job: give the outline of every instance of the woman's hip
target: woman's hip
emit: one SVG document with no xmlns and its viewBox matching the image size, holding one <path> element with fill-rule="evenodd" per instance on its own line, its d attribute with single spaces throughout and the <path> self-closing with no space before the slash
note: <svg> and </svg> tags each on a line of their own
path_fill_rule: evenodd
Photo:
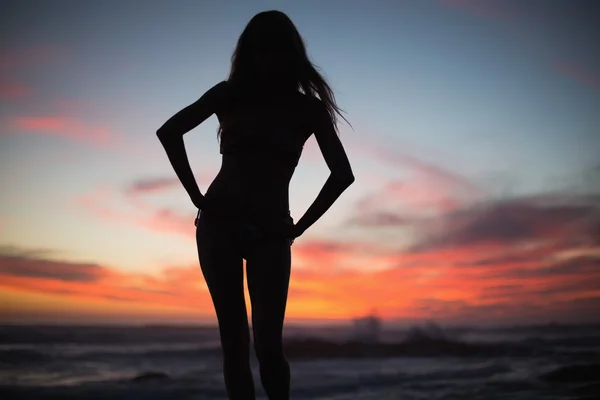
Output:
<svg viewBox="0 0 600 400">
<path fill-rule="evenodd" d="M 239 252 L 240 255 L 245 258 L 250 255 L 253 249 L 263 241 L 267 239 L 281 240 L 282 246 L 290 246 L 292 241 L 280 235 L 281 227 L 285 224 L 294 223 L 289 211 L 284 215 L 279 216 L 279 218 L 266 218 L 262 219 L 246 215 L 242 213 L 237 213 L 227 214 L 208 211 L 199 211 L 197 218 L 196 237 L 199 247 L 209 245 L 230 247 L 232 251 Z"/>
</svg>

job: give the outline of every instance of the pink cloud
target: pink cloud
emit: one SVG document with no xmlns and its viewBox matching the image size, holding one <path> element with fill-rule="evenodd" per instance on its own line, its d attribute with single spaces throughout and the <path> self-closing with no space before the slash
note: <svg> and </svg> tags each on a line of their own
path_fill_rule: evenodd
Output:
<svg viewBox="0 0 600 400">
<path fill-rule="evenodd" d="M 194 212 L 192 211 L 188 214 L 183 214 L 176 211 L 165 208 L 156 208 L 134 196 L 125 195 L 125 200 L 138 211 L 137 215 L 129 210 L 120 210 L 115 206 L 110 192 L 103 189 L 90 194 L 74 199 L 74 203 L 86 208 L 102 218 L 118 222 L 132 225 L 160 233 L 172 233 L 185 236 L 190 239 L 194 239 Z M 190 210 L 194 209 L 190 202 Z"/>
<path fill-rule="evenodd" d="M 439 187 L 440 185 L 446 188 L 459 189 L 469 195 L 475 197 L 485 196 L 486 194 L 482 189 L 463 176 L 449 169 L 424 160 L 396 149 L 397 144 L 382 143 L 377 140 L 382 136 L 374 133 L 369 127 L 362 127 L 362 134 L 353 134 L 343 138 L 343 144 L 348 153 L 354 153 L 359 156 L 366 157 L 374 161 L 398 168 L 399 172 L 416 174 L 414 183 L 428 181 L 428 184 L 434 184 Z"/>
<path fill-rule="evenodd" d="M 369 195 L 360 200 L 356 205 L 358 213 L 366 213 L 378 210 L 383 212 L 390 211 L 402 212 L 406 215 L 435 214 L 444 214 L 471 204 L 472 199 L 468 192 L 464 192 L 462 187 L 456 187 L 440 184 L 429 177 L 417 173 L 413 176 L 404 180 L 396 180 L 388 182 L 378 192 Z"/>
<path fill-rule="evenodd" d="M 115 209 L 108 204 L 110 193 L 107 189 L 98 189 L 92 193 L 75 198 L 74 203 L 82 206 L 93 212 L 95 214 L 106 219 L 120 219 L 123 215 L 113 210 Z"/>
<path fill-rule="evenodd" d="M 597 90 L 600 90 L 600 76 L 596 73 L 590 69 L 583 65 L 572 62 L 562 61 L 555 63 L 554 68 L 558 73 L 562 75 L 573 79 L 584 86 Z"/>
<path fill-rule="evenodd" d="M 90 124 L 77 118 L 71 109 L 56 113 L 51 110 L 51 114 L 41 115 L 7 116 L 7 124 L 3 124 L 2 128 L 3 132 L 12 132 L 18 129 L 22 133 L 31 133 L 51 135 L 88 143 L 100 147 L 114 146 L 118 139 L 107 126 Z M 18 75 L 28 70 L 46 70 L 51 67 L 56 68 L 66 61 L 70 56 L 69 50 L 61 46 L 50 45 L 12 49 L 0 54 L 0 71 L 2 78 L 0 85 L 0 100 L 13 100 L 29 96 L 34 90 L 38 96 L 37 90 L 19 82 Z M 65 108 L 65 105 L 72 105 L 76 102 L 52 99 L 50 103 Z M 77 103 L 82 103 L 79 99 Z"/>
<path fill-rule="evenodd" d="M 28 47 L 14 49 L 0 53 L 0 71 L 4 72 L 9 71 L 21 70 L 29 68 L 38 68 L 59 61 L 63 61 L 69 58 L 70 52 L 66 47 L 57 45 L 37 45 Z"/>
<path fill-rule="evenodd" d="M 170 189 L 176 186 L 181 184 L 178 178 L 174 177 L 175 178 L 155 178 L 151 179 L 139 180 L 135 182 L 128 187 L 126 191 L 133 194 L 142 194 L 160 192 Z"/>
<path fill-rule="evenodd" d="M 394 167 L 404 175 L 409 174 L 407 177 L 390 180 L 381 184 L 381 189 L 375 193 L 369 194 L 356 204 L 358 213 L 384 212 L 377 219 L 402 223 L 404 218 L 391 218 L 391 214 L 385 212 L 386 210 L 398 213 L 401 209 L 406 215 L 418 214 L 445 213 L 485 199 L 489 194 L 466 178 L 448 169 L 395 150 L 391 147 L 386 147 L 361 140 L 351 140 L 348 147 L 351 151 L 381 163 Z"/>
<path fill-rule="evenodd" d="M 164 178 L 157 178 L 141 179 L 136 181 L 129 185 L 125 191 L 129 195 L 135 196 L 163 192 L 178 187 L 182 187 L 182 185 L 178 178 L 176 177 Z M 200 183 L 210 183 L 213 178 L 217 175 L 216 171 L 211 170 L 207 171 L 202 171 L 198 173 L 194 173 L 196 180 Z"/>
<path fill-rule="evenodd" d="M 0 100 L 13 100 L 21 98 L 27 96 L 31 93 L 30 89 L 22 85 L 14 83 L 8 84 L 0 84 Z"/>
<path fill-rule="evenodd" d="M 67 138 L 74 140 L 86 142 L 97 146 L 104 147 L 108 145 L 114 145 L 117 139 L 114 134 L 110 132 L 108 128 L 104 126 L 92 126 L 79 121 L 71 117 L 58 115 L 47 115 L 49 116 L 29 117 L 18 117 L 12 118 L 11 123 L 12 127 L 25 132 L 45 134 Z"/>
<path fill-rule="evenodd" d="M 30 47 L 13 49 L 0 53 L 0 76 L 2 80 L 0 83 L 0 100 L 12 100 L 28 96 L 32 91 L 30 87 L 19 82 L 17 76 L 24 71 L 31 69 L 41 69 L 57 63 L 57 61 L 65 61 L 68 57 L 68 53 L 67 49 L 60 46 L 49 45 L 43 46 L 34 46 Z"/>
<path fill-rule="evenodd" d="M 431 182 L 449 189 L 458 189 L 474 196 L 480 196 L 484 194 L 482 190 L 464 177 L 451 171 L 409 155 L 394 151 L 389 148 L 372 148 L 368 149 L 363 147 L 362 151 L 369 153 L 376 159 L 400 167 L 405 168 L 419 174 L 421 178 L 427 179 Z"/>
</svg>

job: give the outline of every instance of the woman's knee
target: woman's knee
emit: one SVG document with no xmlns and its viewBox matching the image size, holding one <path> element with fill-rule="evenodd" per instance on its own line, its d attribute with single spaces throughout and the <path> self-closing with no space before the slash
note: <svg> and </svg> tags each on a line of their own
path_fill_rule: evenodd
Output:
<svg viewBox="0 0 600 400">
<path fill-rule="evenodd" d="M 249 341 L 244 337 L 239 337 L 235 339 L 231 338 L 223 338 L 222 343 L 222 348 L 225 359 L 234 361 L 235 360 L 246 359 L 249 355 L 250 349 L 250 345 Z"/>
<path fill-rule="evenodd" d="M 274 361 L 278 363 L 285 358 L 283 350 L 283 346 L 279 343 L 270 341 L 268 342 L 255 342 L 254 347 L 257 358 L 261 363 L 266 362 Z"/>
</svg>

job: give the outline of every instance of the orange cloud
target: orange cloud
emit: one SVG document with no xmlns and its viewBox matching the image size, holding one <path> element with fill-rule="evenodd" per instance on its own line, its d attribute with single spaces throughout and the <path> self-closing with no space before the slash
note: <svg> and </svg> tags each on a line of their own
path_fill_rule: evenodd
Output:
<svg viewBox="0 0 600 400">
<path fill-rule="evenodd" d="M 385 319 L 492 320 L 502 321 L 529 320 L 545 321 L 584 317 L 600 295 L 600 238 L 597 234 L 600 223 L 600 197 L 589 195 L 552 194 L 481 202 L 441 209 L 434 219 L 387 211 L 390 218 L 399 217 L 396 225 L 381 220 L 380 224 L 400 230 L 409 222 L 416 236 L 412 245 L 383 246 L 368 241 L 300 240 L 293 245 L 293 267 L 287 315 L 293 319 L 344 319 L 364 314 L 374 309 Z M 73 268 L 54 268 L 64 276 L 51 278 L 39 274 L 35 268 L 19 268 L 27 273 L 17 274 L 15 269 L 5 271 L 7 289 L 85 298 L 89 301 L 121 301 L 124 307 L 151 303 L 192 313 L 198 309 L 206 317 L 213 315 L 212 305 L 198 266 L 166 267 L 160 275 L 129 274 L 106 268 L 93 281 L 69 281 L 64 278 L 74 273 Z M 101 215 L 162 232 L 176 232 L 193 240 L 192 213 L 188 216 L 142 203 L 144 217 L 137 217 L 129 212 L 121 212 L 110 204 L 108 193 L 97 192 L 83 201 Z M 123 191 L 125 198 L 166 190 L 177 185 L 173 179 L 155 179 L 135 182 Z M 377 226 L 376 216 L 382 215 L 377 202 L 371 199 L 369 207 L 357 207 L 349 219 L 361 226 Z M 391 185 L 384 193 L 393 205 L 398 188 Z M 449 179 L 449 188 L 464 187 L 459 180 Z M 88 272 L 81 264 L 77 271 Z"/>
<path fill-rule="evenodd" d="M 311 241 L 293 245 L 293 266 L 287 315 L 291 319 L 344 319 L 362 315 L 374 309 L 385 319 L 488 320 L 492 317 L 508 321 L 522 318 L 545 319 L 561 317 L 554 311 L 559 308 L 565 318 L 570 314 L 583 315 L 600 295 L 600 245 L 580 250 L 578 254 L 567 254 L 562 246 L 523 246 L 519 249 L 507 247 L 503 242 L 475 243 L 417 252 L 397 250 L 387 251 L 360 243 L 346 243 Z M 35 296 L 42 295 L 57 299 L 72 299 L 66 312 L 84 316 L 88 304 L 95 304 L 96 312 L 105 316 L 140 315 L 145 318 L 169 318 L 168 309 L 181 316 L 212 318 L 214 310 L 199 266 L 172 266 L 155 275 L 123 272 L 106 266 L 51 258 L 46 254 L 5 247 L 0 256 L 0 293 L 21 293 L 31 312 Z M 20 302 L 12 302 L 12 316 L 18 311 Z M 41 308 L 47 313 L 54 315 L 61 310 Z M 149 311 L 149 306 L 156 306 L 156 312 Z M 370 269 L 374 264 L 382 268 Z"/>
</svg>

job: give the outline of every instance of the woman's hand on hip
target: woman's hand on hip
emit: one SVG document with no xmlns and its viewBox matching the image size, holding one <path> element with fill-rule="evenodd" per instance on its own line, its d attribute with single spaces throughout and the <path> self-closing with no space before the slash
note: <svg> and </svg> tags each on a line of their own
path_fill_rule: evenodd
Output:
<svg viewBox="0 0 600 400">
<path fill-rule="evenodd" d="M 191 200 L 194 205 L 201 211 L 205 200 L 205 196 L 201 194 L 196 194 L 198 195 L 191 196 Z"/>
</svg>

